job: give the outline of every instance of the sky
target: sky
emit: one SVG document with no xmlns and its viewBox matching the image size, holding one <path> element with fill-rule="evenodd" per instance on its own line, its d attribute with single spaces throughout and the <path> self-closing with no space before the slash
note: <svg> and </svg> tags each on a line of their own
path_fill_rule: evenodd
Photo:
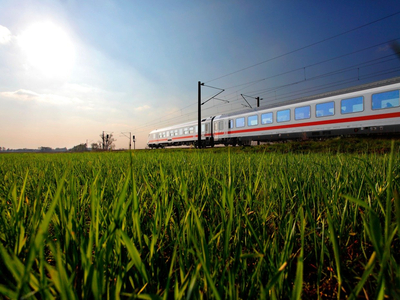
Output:
<svg viewBox="0 0 400 300">
<path fill-rule="evenodd" d="M 201 89 L 203 103 L 222 89 L 222 93 L 202 106 L 202 116 L 209 116 L 246 109 L 245 105 L 256 106 L 255 97 L 262 97 L 261 106 L 279 103 L 301 97 L 393 77 L 400 76 L 400 60 L 390 46 L 392 40 L 400 41 L 400 1 L 309 1 L 272 0 L 268 1 L 205 0 L 201 1 L 166 0 L 126 1 L 94 1 L 64 0 L 56 1 L 0 0 L 0 146 L 11 149 L 48 147 L 55 148 L 71 148 L 76 145 L 98 143 L 103 131 L 114 136 L 116 149 L 129 148 L 129 134 L 136 135 L 135 149 L 145 148 L 149 132 L 154 129 L 197 119 L 198 81 L 205 84 Z"/>
</svg>

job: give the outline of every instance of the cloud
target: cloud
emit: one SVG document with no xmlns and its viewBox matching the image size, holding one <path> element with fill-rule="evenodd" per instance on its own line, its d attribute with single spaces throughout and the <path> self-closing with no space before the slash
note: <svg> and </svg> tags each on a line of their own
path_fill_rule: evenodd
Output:
<svg viewBox="0 0 400 300">
<path fill-rule="evenodd" d="M 135 111 L 142 111 L 150 109 L 151 107 L 147 105 L 145 105 L 138 107 L 134 108 Z"/>
<path fill-rule="evenodd" d="M 14 92 L 1 92 L 0 95 L 4 97 L 9 98 L 26 101 L 27 100 L 32 100 L 36 99 L 41 96 L 40 95 L 32 91 L 26 90 L 24 89 L 20 89 Z"/>
<path fill-rule="evenodd" d="M 69 83 L 65 83 L 63 87 L 66 91 L 69 91 L 75 93 L 85 94 L 104 93 L 104 91 L 96 87 L 86 84 Z"/>
<path fill-rule="evenodd" d="M 8 44 L 11 40 L 12 35 L 11 34 L 10 30 L 8 28 L 1 25 L 0 26 L 0 44 Z"/>
<path fill-rule="evenodd" d="M 14 99 L 18 101 L 35 101 L 43 103 L 51 104 L 55 105 L 78 104 L 82 102 L 79 98 L 73 97 L 69 97 L 52 94 L 39 94 L 35 92 L 28 90 L 22 89 L 12 92 L 1 92 L 0 95 L 6 98 Z"/>
</svg>

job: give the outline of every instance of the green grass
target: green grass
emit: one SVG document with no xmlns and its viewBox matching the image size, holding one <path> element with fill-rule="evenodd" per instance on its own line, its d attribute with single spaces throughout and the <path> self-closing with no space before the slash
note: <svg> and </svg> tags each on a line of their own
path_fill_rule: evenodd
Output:
<svg viewBox="0 0 400 300">
<path fill-rule="evenodd" d="M 59 298 L 64 299 L 190 299 L 213 298 L 324 299 L 400 297 L 400 206 L 398 192 L 400 188 L 400 159 L 398 151 L 394 145 L 390 154 L 344 154 L 334 150 L 323 153 L 278 154 L 258 147 L 255 153 L 239 148 L 227 150 L 143 151 L 119 153 L 13 154 L 0 155 L 0 273 L 0 294 L 9 299 Z"/>
</svg>

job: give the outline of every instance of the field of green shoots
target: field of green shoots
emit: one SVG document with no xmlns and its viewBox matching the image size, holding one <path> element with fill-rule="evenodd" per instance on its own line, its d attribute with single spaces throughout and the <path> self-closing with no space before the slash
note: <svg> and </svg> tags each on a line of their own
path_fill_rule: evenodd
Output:
<svg viewBox="0 0 400 300">
<path fill-rule="evenodd" d="M 0 154 L 0 298 L 13 299 L 324 299 L 400 299 L 400 152 L 394 146 L 391 154 L 354 154 L 332 153 L 285 154 L 195 150 L 166 150 L 114 153 Z"/>
</svg>

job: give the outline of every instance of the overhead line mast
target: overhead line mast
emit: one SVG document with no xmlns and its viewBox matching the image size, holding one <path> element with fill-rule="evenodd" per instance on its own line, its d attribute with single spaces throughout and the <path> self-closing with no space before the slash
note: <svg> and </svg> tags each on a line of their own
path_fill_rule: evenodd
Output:
<svg viewBox="0 0 400 300">
<path fill-rule="evenodd" d="M 198 83 L 198 133 L 198 149 L 201 149 L 201 86 L 205 84 L 203 82 L 202 84 L 199 80 Z"/>
<path fill-rule="evenodd" d="M 201 149 L 201 132 L 202 134 L 201 125 L 201 105 L 202 105 L 213 99 L 215 99 L 215 97 L 225 91 L 224 89 L 219 88 L 206 85 L 200 81 L 198 81 L 198 133 L 198 148 Z M 212 88 L 216 89 L 221 90 L 213 96 L 208 99 L 202 103 L 201 102 L 201 86 L 205 86 L 211 88 Z M 217 100 L 225 101 L 227 100 L 218 99 Z"/>
</svg>

